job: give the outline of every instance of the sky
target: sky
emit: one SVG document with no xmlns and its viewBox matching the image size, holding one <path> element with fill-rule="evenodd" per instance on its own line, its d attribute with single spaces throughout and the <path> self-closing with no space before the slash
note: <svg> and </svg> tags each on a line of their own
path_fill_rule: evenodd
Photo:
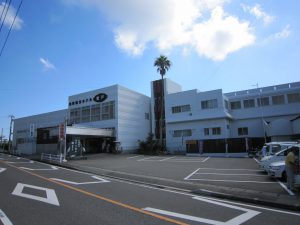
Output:
<svg viewBox="0 0 300 225">
<path fill-rule="evenodd" d="M 68 96 L 112 85 L 119 84 L 144 94 L 150 96 L 150 81 L 161 78 L 153 65 L 155 59 L 163 53 L 173 63 L 166 77 L 182 85 L 183 90 L 197 89 L 203 91 L 222 89 L 224 93 L 228 92 L 251 89 L 257 84 L 261 87 L 300 81 L 299 73 L 300 45 L 300 0 L 294 0 L 89 0 L 50 0 L 36 1 L 24 0 L 19 11 L 0 59 L 0 133 L 2 128 L 7 139 L 9 131 L 9 114 L 18 118 L 67 108 Z M 11 0 L 11 4 L 6 14 L 0 33 L 0 48 L 2 48 L 21 0 Z M 0 0 L 0 16 L 3 10 L 5 15 L 9 0 Z"/>
</svg>

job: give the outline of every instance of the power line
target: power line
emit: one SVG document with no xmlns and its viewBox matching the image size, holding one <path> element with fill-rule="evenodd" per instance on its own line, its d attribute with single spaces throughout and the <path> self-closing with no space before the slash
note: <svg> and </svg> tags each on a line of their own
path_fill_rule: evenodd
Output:
<svg viewBox="0 0 300 225">
<path fill-rule="evenodd" d="M 0 18 L 0 23 L 2 21 L 2 17 L 6 7 L 7 5 L 7 1 L 9 0 L 5 0 L 5 1 L 2 11 Z"/>
<path fill-rule="evenodd" d="M 0 34 L 2 29 L 2 28 L 6 18 L 8 11 L 10 7 L 11 3 L 12 0 L 10 0 L 8 6 L 6 7 L 6 11 L 3 19 L 1 25 L 0 30 Z M 1 17 L 2 19 L 2 16 Z"/>
<path fill-rule="evenodd" d="M 0 53 L 0 58 L 2 54 L 7 42 L 8 38 L 10 34 L 16 18 L 18 14 L 21 7 L 23 1 L 21 0 L 20 4 L 19 5 L 16 13 L 12 23 L 10 27 L 9 31 L 7 35 L 4 43 Z M 11 3 L 11 0 L 10 1 Z"/>
</svg>

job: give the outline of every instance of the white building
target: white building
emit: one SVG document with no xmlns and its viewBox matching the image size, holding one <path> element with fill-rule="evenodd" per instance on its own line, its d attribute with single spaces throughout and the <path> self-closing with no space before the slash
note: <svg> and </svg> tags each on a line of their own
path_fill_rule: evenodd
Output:
<svg viewBox="0 0 300 225">
<path fill-rule="evenodd" d="M 162 126 L 163 124 L 162 134 L 167 150 L 173 153 L 222 153 L 241 152 L 253 147 L 261 146 L 265 141 L 294 140 L 300 139 L 300 82 L 227 93 L 223 93 L 222 89 L 201 92 L 197 90 L 182 91 L 181 86 L 168 79 L 164 79 L 163 93 L 161 93 L 162 87 L 162 80 L 152 81 L 151 86 L 151 98 L 118 85 L 112 86 L 70 96 L 68 100 L 68 109 L 17 119 L 14 122 L 13 147 L 21 153 L 28 154 L 46 152 L 60 153 L 64 147 L 65 129 L 66 131 L 68 153 L 80 148 L 90 153 L 109 152 L 119 142 L 124 152 L 130 152 L 138 149 L 139 140 L 144 140 L 151 131 L 159 140 L 161 109 L 163 115 Z M 164 100 L 163 107 L 160 105 L 162 96 Z M 66 129 L 63 124 L 67 124 Z"/>
</svg>

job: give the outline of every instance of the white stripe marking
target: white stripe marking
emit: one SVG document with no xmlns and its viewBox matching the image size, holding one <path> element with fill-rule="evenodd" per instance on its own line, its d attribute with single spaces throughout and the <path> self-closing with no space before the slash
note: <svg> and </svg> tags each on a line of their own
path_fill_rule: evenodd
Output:
<svg viewBox="0 0 300 225">
<path fill-rule="evenodd" d="M 277 181 L 284 190 L 288 192 L 289 195 L 294 196 L 295 194 L 290 190 L 281 182 L 278 180 Z"/>
<path fill-rule="evenodd" d="M 245 176 L 243 175 L 250 176 L 261 176 L 265 177 L 266 175 L 251 174 L 231 174 L 217 173 L 197 173 L 195 174 L 206 175 L 219 175 L 226 176 L 230 175 L 235 176 L 242 176 L 240 175 Z"/>
<path fill-rule="evenodd" d="M 252 181 L 246 181 L 230 180 L 221 180 L 205 179 L 194 179 L 188 178 L 190 179 L 184 179 L 186 180 L 190 180 L 195 181 L 199 180 L 200 181 L 206 181 L 221 182 L 226 182 L 241 183 L 255 183 L 270 184 L 274 184 L 277 182 L 268 182 Z"/>
<path fill-rule="evenodd" d="M 12 164 L 18 164 L 25 163 L 29 163 L 33 164 L 34 162 L 30 160 L 31 161 L 23 162 L 14 162 L 8 161 L 5 163 Z"/>
<path fill-rule="evenodd" d="M 191 177 L 196 173 L 199 172 L 197 171 L 201 169 L 200 168 L 196 170 L 186 177 L 185 176 L 184 180 L 187 180 Z"/>
<path fill-rule="evenodd" d="M 7 169 L 5 168 L 0 168 L 0 173 L 5 171 Z"/>
<path fill-rule="evenodd" d="M 257 158 L 252 158 L 258 163 L 259 163 L 259 160 L 255 159 Z"/>
<path fill-rule="evenodd" d="M 177 157 L 175 156 L 171 157 L 165 158 L 161 160 L 157 160 L 160 161 L 164 161 Z"/>
<path fill-rule="evenodd" d="M 14 225 L 12 223 L 3 211 L 0 209 L 0 219 L 3 224 L 4 225 Z"/>
<path fill-rule="evenodd" d="M 93 178 L 99 181 L 85 182 L 75 182 L 61 179 L 57 178 L 50 178 L 50 179 L 62 182 L 71 184 L 76 185 L 91 184 L 107 183 L 111 181 L 109 181 L 97 176 L 90 176 Z"/>
<path fill-rule="evenodd" d="M 13 192 L 11 193 L 14 195 L 18 196 L 35 200 L 54 205 L 59 206 L 59 203 L 56 195 L 54 190 L 37 186 L 30 185 L 26 184 L 18 183 Z M 32 195 L 30 194 L 22 193 L 22 192 L 24 188 L 25 187 L 38 190 L 42 190 L 46 192 L 46 198 Z"/>
<path fill-rule="evenodd" d="M 241 171 L 260 171 L 261 173 L 261 170 L 253 169 L 232 169 L 218 168 L 199 168 L 200 171 L 200 169 L 203 170 L 208 170 L 206 169 L 213 170 L 222 170 L 223 172 L 223 170 L 236 171 L 234 170 Z"/>
<path fill-rule="evenodd" d="M 205 158 L 202 162 L 205 162 L 209 159 L 211 158 L 209 157 Z"/>
<path fill-rule="evenodd" d="M 159 158 L 156 156 L 151 156 L 153 157 L 147 157 L 136 161 L 143 161 L 154 158 Z"/>
<path fill-rule="evenodd" d="M 19 168 L 28 170 L 33 171 L 47 171 L 54 170 L 58 170 L 58 168 L 54 166 L 51 166 L 51 169 L 34 169 L 26 167 L 19 167 Z"/>
<path fill-rule="evenodd" d="M 142 157 L 140 155 L 136 156 L 129 157 L 126 159 L 131 159 L 139 157 Z"/>
</svg>

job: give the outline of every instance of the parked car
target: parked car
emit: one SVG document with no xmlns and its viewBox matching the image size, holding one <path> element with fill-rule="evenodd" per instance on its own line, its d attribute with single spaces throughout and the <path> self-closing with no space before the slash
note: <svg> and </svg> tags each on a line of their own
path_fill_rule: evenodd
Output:
<svg viewBox="0 0 300 225">
<path fill-rule="evenodd" d="M 270 164 L 267 170 L 269 176 L 276 178 L 279 178 L 285 181 L 286 181 L 287 175 L 286 176 L 285 161 L 284 160 L 280 161 L 274 162 Z"/>
<path fill-rule="evenodd" d="M 273 155 L 268 155 L 264 157 L 260 160 L 259 165 L 260 169 L 261 169 L 267 172 L 267 170 L 270 164 L 274 162 L 280 161 L 284 161 L 287 154 L 288 154 L 289 150 L 292 146 L 289 146 L 289 147 L 276 153 Z"/>
<path fill-rule="evenodd" d="M 261 159 L 266 156 L 273 155 L 276 153 L 289 147 L 289 146 L 297 144 L 297 142 L 268 142 L 270 143 L 265 143 L 265 145 L 264 145 L 259 153 L 259 158 Z"/>
</svg>

